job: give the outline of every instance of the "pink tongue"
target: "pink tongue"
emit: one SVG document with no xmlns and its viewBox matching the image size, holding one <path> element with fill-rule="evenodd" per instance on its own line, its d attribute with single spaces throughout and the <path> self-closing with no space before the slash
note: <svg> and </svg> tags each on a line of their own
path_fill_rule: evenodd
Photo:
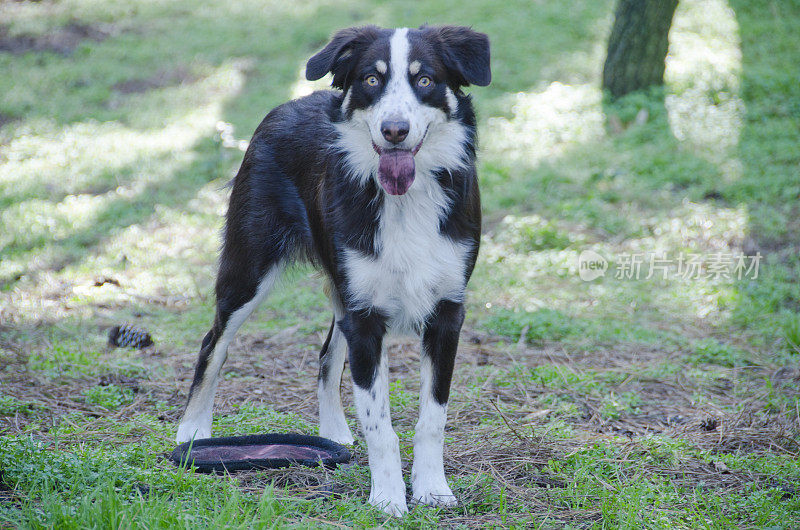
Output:
<svg viewBox="0 0 800 530">
<path fill-rule="evenodd" d="M 408 150 L 391 150 L 382 152 L 379 158 L 379 181 L 386 192 L 392 195 L 404 195 L 410 187 L 414 180 L 415 174 L 415 163 L 413 154 Z"/>
</svg>

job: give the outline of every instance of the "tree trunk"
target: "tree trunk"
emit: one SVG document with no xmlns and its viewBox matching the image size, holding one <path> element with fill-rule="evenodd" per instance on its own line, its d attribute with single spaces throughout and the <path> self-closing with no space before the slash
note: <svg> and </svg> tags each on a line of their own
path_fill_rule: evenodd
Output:
<svg viewBox="0 0 800 530">
<path fill-rule="evenodd" d="M 618 0 L 615 16 L 615 20 L 609 39 L 608 50 L 603 72 L 603 88 L 609 91 L 614 98 L 655 85 L 662 85 L 668 48 L 668 35 L 678 0 Z"/>
</svg>

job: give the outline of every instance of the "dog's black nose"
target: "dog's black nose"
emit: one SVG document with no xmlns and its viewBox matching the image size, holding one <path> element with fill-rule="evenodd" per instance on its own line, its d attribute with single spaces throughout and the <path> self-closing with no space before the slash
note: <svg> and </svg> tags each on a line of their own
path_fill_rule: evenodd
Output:
<svg viewBox="0 0 800 530">
<path fill-rule="evenodd" d="M 407 137 L 410 127 L 408 121 L 392 120 L 386 120 L 381 123 L 381 131 L 384 138 L 388 141 L 394 144 L 400 143 Z"/>
</svg>

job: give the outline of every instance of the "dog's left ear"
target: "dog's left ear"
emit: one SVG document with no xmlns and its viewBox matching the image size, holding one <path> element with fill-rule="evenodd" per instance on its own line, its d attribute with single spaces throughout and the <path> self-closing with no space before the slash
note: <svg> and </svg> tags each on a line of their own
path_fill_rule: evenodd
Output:
<svg viewBox="0 0 800 530">
<path fill-rule="evenodd" d="M 471 84 L 479 86 L 488 86 L 491 81 L 490 56 L 490 43 L 487 35 L 463 26 L 438 26 L 438 27 L 423 28 L 436 33 L 442 49 L 442 58 L 445 66 L 449 71 L 453 81 L 458 86 L 465 86 Z"/>
<path fill-rule="evenodd" d="M 333 79 L 332 86 L 343 89 L 347 83 L 350 75 L 357 62 L 357 51 L 365 49 L 378 35 L 378 28 L 374 26 L 365 26 L 344 29 L 336 33 L 328 44 L 319 52 L 308 60 L 306 67 L 306 80 L 313 81 L 320 79 L 329 72 L 333 73 Z"/>
</svg>

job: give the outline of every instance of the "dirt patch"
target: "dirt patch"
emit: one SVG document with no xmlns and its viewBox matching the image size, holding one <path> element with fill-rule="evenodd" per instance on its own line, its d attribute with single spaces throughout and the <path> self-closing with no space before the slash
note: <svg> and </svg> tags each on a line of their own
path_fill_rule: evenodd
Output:
<svg viewBox="0 0 800 530">
<path fill-rule="evenodd" d="M 192 82 L 198 79 L 186 67 L 178 67 L 170 70 L 162 70 L 151 76 L 143 78 L 130 79 L 115 84 L 111 87 L 117 92 L 124 95 L 142 93 L 150 90 L 180 85 Z"/>
<path fill-rule="evenodd" d="M 30 52 L 52 52 L 66 56 L 71 54 L 80 43 L 85 40 L 100 42 L 109 37 L 113 32 L 113 28 L 109 26 L 90 25 L 77 22 L 73 22 L 50 33 L 37 35 L 29 34 L 10 35 L 8 26 L 0 26 L 0 52 L 10 53 L 18 55 Z"/>
</svg>

